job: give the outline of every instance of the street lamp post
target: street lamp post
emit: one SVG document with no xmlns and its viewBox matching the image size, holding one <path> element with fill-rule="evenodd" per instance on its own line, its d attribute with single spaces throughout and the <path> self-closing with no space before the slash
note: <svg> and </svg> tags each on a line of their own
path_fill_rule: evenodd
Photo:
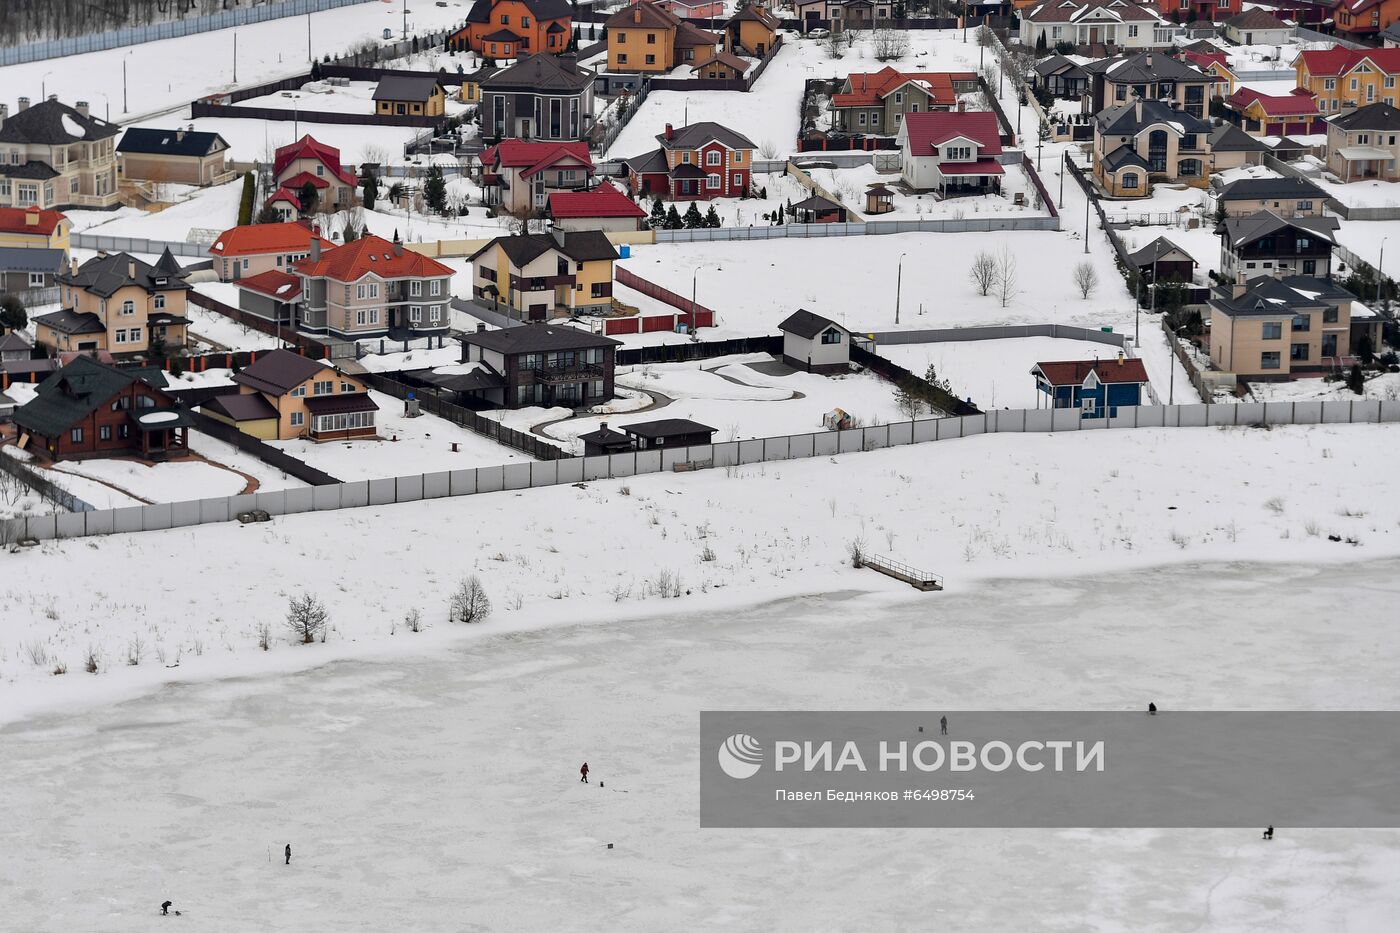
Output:
<svg viewBox="0 0 1400 933">
<path fill-rule="evenodd" d="M 895 323 L 897 326 L 900 322 L 900 305 L 902 285 L 902 262 L 908 253 L 901 253 L 897 263 L 897 279 L 896 294 Z"/>
<path fill-rule="evenodd" d="M 1064 204 L 1064 200 L 1063 196 L 1064 188 L 1064 180 L 1067 169 L 1068 155 L 1068 148 L 1062 152 L 1062 164 L 1060 172 L 1059 199 L 1058 208 L 1063 210 Z"/>
<path fill-rule="evenodd" d="M 709 266 L 705 265 L 701 265 L 696 267 L 693 272 L 692 281 L 692 290 L 690 316 L 689 326 L 693 334 L 696 325 L 697 299 L 698 272 L 706 269 L 713 269 L 716 271 L 722 271 L 722 266 L 718 265 Z"/>
<path fill-rule="evenodd" d="M 1089 252 L 1090 213 L 1091 199 L 1086 191 L 1086 207 L 1085 224 L 1084 247 L 1084 251 L 1087 255 Z"/>
<path fill-rule="evenodd" d="M 41 78 L 41 100 L 47 100 L 46 85 L 46 78 L 54 73 L 51 71 L 45 73 Z"/>
<path fill-rule="evenodd" d="M 1376 300 L 1378 304 L 1381 299 L 1381 294 L 1382 284 L 1384 280 L 1383 266 L 1384 258 L 1384 247 L 1388 237 L 1383 237 L 1380 244 L 1380 250 L 1377 271 L 1376 294 Z"/>
</svg>

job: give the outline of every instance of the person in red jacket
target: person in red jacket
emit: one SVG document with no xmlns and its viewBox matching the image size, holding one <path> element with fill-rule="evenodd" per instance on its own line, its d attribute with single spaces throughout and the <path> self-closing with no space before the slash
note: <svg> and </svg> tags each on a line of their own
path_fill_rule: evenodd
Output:
<svg viewBox="0 0 1400 933">
<path fill-rule="evenodd" d="M 581 782 L 588 783 L 588 775 L 589 769 L 588 765 L 585 761 L 581 767 L 580 771 L 581 777 Z"/>
</svg>

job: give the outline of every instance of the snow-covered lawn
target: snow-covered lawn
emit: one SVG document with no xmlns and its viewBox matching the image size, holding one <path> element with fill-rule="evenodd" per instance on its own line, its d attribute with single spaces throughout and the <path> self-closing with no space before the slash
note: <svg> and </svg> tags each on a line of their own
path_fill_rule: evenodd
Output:
<svg viewBox="0 0 1400 933">
<path fill-rule="evenodd" d="M 1024 338 L 900 345 L 888 344 L 877 347 L 878 354 L 923 377 L 930 364 L 935 367 L 937 378 L 948 382 L 954 395 L 983 408 L 1037 408 L 1038 396 L 1030 370 L 1037 362 L 1116 358 L 1117 350 L 1108 344 L 1051 337 L 1028 337 Z M 1158 326 L 1153 318 L 1150 326 Z"/>
<path fill-rule="evenodd" d="M 403 158 L 403 146 L 422 130 L 409 127 L 375 126 L 312 123 L 305 121 L 271 121 L 222 117 L 202 117 L 188 121 L 198 131 L 219 133 L 229 144 L 229 158 L 240 161 L 271 161 L 276 149 L 309 134 L 321 142 L 340 149 L 342 161 L 348 165 L 386 156 L 395 162 Z"/>
<path fill-rule="evenodd" d="M 66 461 L 55 465 L 54 471 L 65 475 L 59 477 L 59 482 L 63 484 L 74 475 L 116 487 L 134 497 L 151 502 L 170 502 L 235 495 L 244 491 L 248 481 L 237 473 L 197 460 L 177 460 L 150 465 L 130 459 L 93 459 L 77 461 Z"/>
<path fill-rule="evenodd" d="M 1320 377 L 1277 382 L 1249 382 L 1253 398 L 1245 398 L 1240 401 L 1345 401 L 1363 398 L 1389 400 L 1400 398 L 1400 374 L 1386 372 L 1378 375 L 1369 375 L 1365 381 L 1363 394 L 1359 397 L 1349 390 L 1344 379 L 1329 382 Z"/>
<path fill-rule="evenodd" d="M 242 186 L 241 178 L 222 185 L 195 189 L 185 198 L 160 211 L 146 212 L 127 208 L 105 214 L 107 221 L 90 224 L 85 232 L 101 235 L 138 237 L 155 240 L 186 242 L 191 230 L 212 230 L 216 233 L 237 225 Z"/>
<path fill-rule="evenodd" d="M 476 467 L 532 459 L 526 455 L 442 418 L 427 414 L 412 419 L 404 415 L 404 401 L 372 390 L 371 396 L 379 407 L 376 417 L 379 440 L 363 440 L 316 443 L 306 440 L 273 441 L 269 443 L 343 481 L 351 481 Z M 453 443 L 458 444 L 458 451 L 451 450 Z"/>
<path fill-rule="evenodd" d="M 369 115 L 375 113 L 374 93 L 378 87 L 376 82 L 351 81 L 348 85 L 334 85 L 324 81 L 311 81 L 296 90 L 283 91 L 238 102 L 238 106 L 256 107 L 304 112 L 315 111 Z M 449 93 L 445 105 L 446 113 L 450 118 L 470 109 L 455 98 L 455 88 L 448 88 Z"/>
<path fill-rule="evenodd" d="M 210 461 L 220 465 L 229 467 L 251 477 L 258 482 L 258 491 L 270 491 L 295 488 L 304 488 L 307 484 L 223 441 L 193 430 L 188 433 L 188 440 L 191 450 Z"/>
<path fill-rule="evenodd" d="M 1219 271 L 1221 246 L 1220 238 L 1213 232 L 1213 225 L 1207 224 L 1194 229 L 1170 226 L 1137 226 L 1119 230 L 1120 234 L 1131 250 L 1136 251 L 1160 237 L 1164 237 L 1187 252 L 1197 261 L 1196 278 L 1204 283 L 1207 271 Z"/>
<path fill-rule="evenodd" d="M 217 312 L 211 311 L 190 303 L 187 307 L 186 316 L 190 319 L 189 333 L 219 345 L 214 349 L 226 349 L 234 351 L 273 349 L 286 345 L 276 337 L 251 328 Z"/>
</svg>

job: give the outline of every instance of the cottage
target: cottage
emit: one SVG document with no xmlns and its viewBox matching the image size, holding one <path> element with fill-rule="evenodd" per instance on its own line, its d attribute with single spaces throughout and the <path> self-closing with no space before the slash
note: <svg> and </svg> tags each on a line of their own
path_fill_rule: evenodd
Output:
<svg viewBox="0 0 1400 933">
<path fill-rule="evenodd" d="M 27 291 L 55 287 L 57 276 L 65 269 L 68 260 L 64 251 L 57 249 L 33 249 L 13 247 L 0 247 L 0 295 L 8 292 L 23 296 Z M 26 301 L 26 305 L 38 302 Z"/>
<path fill-rule="evenodd" d="M 1266 10 L 1256 7 L 1231 17 L 1224 22 L 1224 34 L 1229 40 L 1242 45 L 1266 45 L 1281 46 L 1289 42 L 1294 33 L 1294 27 L 1282 21 Z"/>
<path fill-rule="evenodd" d="M 1077 60 L 1056 53 L 1043 59 L 1034 66 L 1032 80 L 1035 86 L 1043 88 L 1056 98 L 1068 100 L 1079 100 L 1087 89 L 1088 76 Z"/>
<path fill-rule="evenodd" d="M 1120 408 L 1143 405 L 1144 390 L 1150 384 L 1141 359 L 1124 357 L 1121 352 L 1115 360 L 1038 362 L 1029 373 L 1037 380 L 1037 407 L 1078 409 L 1085 420 L 1117 417 Z"/>
<path fill-rule="evenodd" d="M 607 422 L 602 422 L 597 430 L 579 435 L 578 440 L 584 444 L 583 456 L 595 456 L 629 452 L 634 450 L 634 439 L 626 433 L 610 429 Z"/>
<path fill-rule="evenodd" d="M 806 224 L 839 223 L 847 222 L 847 209 L 841 205 L 821 196 L 814 195 L 793 205 L 797 223 Z"/>
<path fill-rule="evenodd" d="M 1222 123 L 1218 126 L 1214 127 L 1209 135 L 1209 144 L 1212 160 L 1212 171 L 1219 172 L 1248 165 L 1260 165 L 1265 154 L 1271 151 L 1269 146 L 1230 123 Z"/>
<path fill-rule="evenodd" d="M 336 244 L 320 236 L 319 229 L 308 222 L 284 222 L 233 227 L 220 233 L 208 250 L 213 259 L 213 270 L 222 282 L 230 282 L 275 270 L 289 272 L 295 262 L 310 255 L 312 240 L 318 241 L 323 250 L 334 248 Z"/>
<path fill-rule="evenodd" d="M 488 59 L 509 59 L 535 53 L 561 54 L 568 49 L 571 32 L 571 5 L 565 0 L 475 0 L 468 13 L 465 25 L 446 39 L 447 48 L 454 51 L 474 51 Z"/>
<path fill-rule="evenodd" d="M 1313 216 L 1284 217 L 1271 211 L 1240 217 L 1228 216 L 1218 230 L 1221 242 L 1220 274 L 1233 278 L 1238 273 L 1250 278 L 1263 274 L 1284 274 L 1331 279 L 1331 256 L 1336 245 L 1335 234 L 1340 224 L 1335 217 Z"/>
<path fill-rule="evenodd" d="M 372 98 L 374 102 L 376 115 L 441 117 L 445 112 L 446 91 L 434 76 L 383 75 L 379 81 Z"/>
<path fill-rule="evenodd" d="M 33 356 L 33 345 L 22 333 L 11 331 L 0 336 L 0 363 L 13 363 L 29 361 Z"/>
<path fill-rule="evenodd" d="M 1022 44 L 1032 48 L 1052 47 L 1061 42 L 1068 42 L 1078 46 L 1110 45 L 1121 48 L 1141 49 L 1168 46 L 1177 31 L 1163 14 L 1150 3 L 1131 0 L 1041 0 L 1021 12 L 1019 37 Z"/>
<path fill-rule="evenodd" d="M 964 85 L 969 78 L 975 87 L 976 75 L 959 73 L 921 72 L 902 72 L 888 66 L 873 74 L 853 73 L 845 78 L 839 91 L 831 97 L 832 131 L 839 133 L 893 136 L 898 132 L 906 115 L 913 113 L 952 110 L 958 103 L 958 87 Z"/>
<path fill-rule="evenodd" d="M 1217 203 L 1224 208 L 1226 215 L 1246 217 L 1266 210 L 1283 217 L 1300 216 L 1323 216 L 1327 196 L 1325 191 L 1306 179 L 1292 177 L 1272 178 L 1241 178 L 1224 187 L 1217 196 Z"/>
<path fill-rule="evenodd" d="M 1226 106 L 1235 112 L 1242 128 L 1248 133 L 1265 136 L 1309 135 L 1323 131 L 1324 123 L 1313 94 L 1305 88 L 1296 88 L 1287 95 L 1267 95 L 1249 87 L 1241 87 L 1225 100 Z"/>
<path fill-rule="evenodd" d="M 1388 181 L 1400 180 L 1400 134 L 1400 110 L 1391 104 L 1382 102 L 1372 104 L 1339 114 L 1327 121 L 1327 168 L 1346 182 L 1373 178 Z"/>
<path fill-rule="evenodd" d="M 139 455 L 145 460 L 187 454 L 187 432 L 194 422 L 188 411 L 172 403 L 156 383 L 161 374 L 135 370 L 120 370 L 86 355 L 78 355 L 37 385 L 35 398 L 14 411 L 13 420 L 22 432 L 19 446 L 52 460 Z"/>
<path fill-rule="evenodd" d="M 31 106 L 29 97 L 19 97 L 17 112 L 10 116 L 7 104 L 0 104 L 0 206 L 26 208 L 32 205 L 51 210 L 67 207 L 108 208 L 120 203 L 113 146 L 120 127 L 91 115 L 88 103 L 80 100 L 74 108 L 51 98 Z"/>
<path fill-rule="evenodd" d="M 483 151 L 480 157 L 482 176 L 483 196 L 487 204 L 500 206 L 513 213 L 520 214 L 543 210 L 553 192 L 586 190 L 592 180 L 594 168 L 587 142 L 545 142 L 508 139 Z"/>
<path fill-rule="evenodd" d="M 774 46 L 780 24 L 779 19 L 767 11 L 763 5 L 751 3 L 742 6 L 724 25 L 724 46 L 726 51 L 762 59 Z"/>
<path fill-rule="evenodd" d="M 1158 237 L 1146 246 L 1130 254 L 1128 258 L 1130 266 L 1136 270 L 1143 282 L 1150 285 L 1158 281 L 1165 282 L 1192 283 L 1196 262 L 1190 254 L 1164 237 Z"/>
<path fill-rule="evenodd" d="M 294 204 L 297 211 L 310 212 L 313 207 L 300 202 L 301 193 L 309 183 L 316 192 L 317 210 L 327 213 L 354 208 L 356 201 L 355 191 L 358 182 L 354 174 L 341 165 L 339 149 L 320 143 L 307 134 L 295 142 L 275 149 L 273 168 L 273 183 L 276 189 L 270 203 Z"/>
<path fill-rule="evenodd" d="M 594 71 L 579 67 L 575 61 L 544 54 L 535 54 L 489 76 L 481 82 L 481 104 L 479 110 L 483 137 L 494 140 L 518 138 L 561 142 L 585 140 L 593 124 L 594 97 L 593 93 Z"/>
<path fill-rule="evenodd" d="M 1082 113 L 1099 114 L 1107 108 L 1121 108 L 1136 98 L 1168 103 L 1169 108 L 1182 111 L 1198 120 L 1205 118 L 1209 100 L 1216 78 L 1161 52 L 1143 52 L 1090 62 L 1082 66 L 1088 77 L 1088 89 L 1082 101 Z"/>
<path fill-rule="evenodd" d="M 36 205 L 25 208 L 0 207 L 0 247 L 56 249 L 68 254 L 71 222 L 62 212 L 41 209 Z"/>
<path fill-rule="evenodd" d="M 623 431 L 632 437 L 635 449 L 640 450 L 710 445 L 716 429 L 688 419 L 672 418 L 653 421 L 633 423 L 623 426 Z"/>
<path fill-rule="evenodd" d="M 553 316 L 596 313 L 612 309 L 613 263 L 618 257 L 617 251 L 605 234 L 597 230 L 570 231 L 557 228 L 549 233 L 513 235 L 495 238 L 469 257 L 473 265 L 473 295 L 478 300 L 496 307 L 502 303 L 520 319 L 541 322 Z"/>
<path fill-rule="evenodd" d="M 1093 155 L 1094 176 L 1109 196 L 1121 198 L 1147 197 L 1150 193 L 1149 176 L 1199 187 L 1206 187 L 1210 162 L 1210 124 L 1160 101 L 1138 99 L 1125 105 L 1105 110 L 1096 116 Z"/>
<path fill-rule="evenodd" d="M 649 0 L 637 0 L 611 15 L 605 23 L 609 72 L 664 74 L 681 65 L 698 66 L 713 57 L 723 37 L 695 26 Z"/>
<path fill-rule="evenodd" d="M 555 228 L 570 232 L 592 230 L 611 232 L 637 231 L 643 228 L 647 212 L 608 181 L 592 190 L 579 192 L 556 192 L 549 195 L 546 215 L 553 219 Z"/>
<path fill-rule="evenodd" d="M 449 327 L 452 268 L 424 254 L 405 249 L 398 238 L 390 241 L 368 233 L 349 243 L 323 252 L 320 239 L 312 239 L 310 255 L 293 263 L 290 271 L 301 279 L 301 314 L 298 325 L 301 330 L 350 340 L 386 336 L 397 341 L 445 336 Z"/>
<path fill-rule="evenodd" d="M 778 325 L 783 337 L 783 361 L 788 365 L 807 372 L 826 374 L 849 372 L 850 362 L 851 334 L 847 329 L 826 318 L 805 310 L 798 310 Z"/>
<path fill-rule="evenodd" d="M 1338 45 L 1330 49 L 1313 49 L 1300 52 L 1294 62 L 1296 85 L 1316 96 L 1318 111 L 1324 115 L 1377 102 L 1397 105 L 1397 82 L 1400 78 L 1400 49 L 1351 49 Z M 1343 8 L 1338 8 L 1337 29 L 1342 30 Z"/>
<path fill-rule="evenodd" d="M 935 190 L 945 196 L 961 194 L 985 194 L 998 192 L 1004 171 L 997 158 L 1002 152 L 996 115 L 989 112 L 910 113 L 904 121 L 896 138 L 901 150 L 902 175 L 906 184 L 918 191 Z"/>
<path fill-rule="evenodd" d="M 167 248 L 154 266 L 123 253 L 96 256 L 79 266 L 74 259 L 68 271 L 57 276 L 62 310 L 33 318 L 37 342 L 53 352 L 97 350 L 118 354 L 150 354 L 159 351 L 177 351 L 186 345 L 186 293 L 190 290 L 184 272 Z"/>
<path fill-rule="evenodd" d="M 1210 298 L 1210 358 L 1214 368 L 1253 379 L 1286 378 L 1292 373 L 1325 371 L 1350 364 L 1365 340 L 1373 347 L 1380 346 L 1380 317 L 1354 295 L 1325 279 L 1260 275 L 1247 281 L 1241 272 L 1232 284 L 1215 287 Z"/>
<path fill-rule="evenodd" d="M 230 180 L 234 176 L 227 166 L 229 145 L 218 133 L 181 129 L 167 130 L 138 127 L 126 129 L 117 148 L 121 177 L 128 180 L 206 186 Z"/>
<path fill-rule="evenodd" d="M 749 190 L 755 144 L 745 136 L 713 122 L 703 122 L 675 129 L 668 122 L 663 133 L 656 137 L 660 148 L 640 156 L 624 159 L 632 195 L 656 194 L 676 200 L 691 200 L 741 196 Z"/>
<path fill-rule="evenodd" d="M 695 69 L 699 78 L 714 80 L 741 80 L 752 66 L 750 62 L 728 51 L 722 51 Z"/>
<path fill-rule="evenodd" d="M 232 377 L 239 387 L 239 394 L 217 396 L 200 406 L 202 412 L 215 420 L 230 424 L 253 436 L 268 440 L 287 440 L 301 438 L 318 441 L 372 438 L 376 435 L 375 413 L 379 408 L 356 376 L 343 372 L 327 361 L 310 359 L 281 348 L 264 354 Z"/>
<path fill-rule="evenodd" d="M 563 325 L 534 324 L 491 331 L 479 331 L 462 336 L 464 363 L 482 363 L 501 378 L 502 387 L 485 393 L 489 401 L 510 409 L 533 406 L 585 407 L 610 400 L 614 390 L 614 356 L 618 341 L 577 328 Z"/>
</svg>

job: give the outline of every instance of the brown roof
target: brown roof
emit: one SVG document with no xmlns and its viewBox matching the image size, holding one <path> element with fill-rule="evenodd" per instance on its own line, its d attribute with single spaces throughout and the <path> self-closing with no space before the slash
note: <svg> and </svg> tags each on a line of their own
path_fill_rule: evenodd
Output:
<svg viewBox="0 0 1400 933">
<path fill-rule="evenodd" d="M 1142 360 L 1137 358 L 1122 358 L 1110 360 L 1066 361 L 1037 363 L 1033 371 L 1038 370 L 1051 385 L 1078 385 L 1084 382 L 1090 371 L 1094 372 L 1101 383 L 1145 383 L 1149 381 Z"/>
<path fill-rule="evenodd" d="M 609 17 L 605 23 L 605 28 L 643 28 L 674 29 L 681 19 L 647 0 L 640 0 L 638 2 L 626 7 Z"/>
<path fill-rule="evenodd" d="M 305 407 L 314 415 L 321 415 L 378 410 L 378 406 L 367 392 L 356 392 L 310 397 L 305 400 Z"/>
<path fill-rule="evenodd" d="M 258 392 L 243 394 L 231 394 L 216 396 L 202 403 L 200 407 L 202 411 L 221 414 L 235 422 L 262 420 L 276 420 L 279 416 L 277 410 Z"/>
<path fill-rule="evenodd" d="M 285 349 L 277 349 L 266 354 L 233 376 L 235 382 L 257 390 L 281 396 L 321 371 L 331 366 L 327 362 L 310 359 Z"/>
</svg>

